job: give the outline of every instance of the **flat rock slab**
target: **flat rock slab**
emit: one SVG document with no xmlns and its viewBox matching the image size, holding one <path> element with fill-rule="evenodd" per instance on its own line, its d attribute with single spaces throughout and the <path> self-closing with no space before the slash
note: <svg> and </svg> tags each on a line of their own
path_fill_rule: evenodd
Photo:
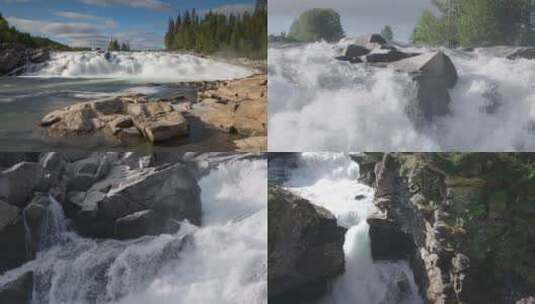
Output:
<svg viewBox="0 0 535 304">
<path fill-rule="evenodd" d="M 50 113 L 43 117 L 40 124 L 47 132 L 49 136 L 56 137 L 86 135 L 101 131 L 105 132 L 123 140 L 133 138 L 142 135 L 151 143 L 155 143 L 187 136 L 190 130 L 189 123 L 182 113 L 174 108 L 171 102 L 165 101 L 157 101 L 151 102 L 146 95 L 136 94 L 102 99 L 80 103 Z"/>
</svg>

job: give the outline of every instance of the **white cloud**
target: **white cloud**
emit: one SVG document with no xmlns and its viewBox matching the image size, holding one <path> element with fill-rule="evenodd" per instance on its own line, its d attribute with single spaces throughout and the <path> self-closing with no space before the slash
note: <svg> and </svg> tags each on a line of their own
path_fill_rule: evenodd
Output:
<svg viewBox="0 0 535 304">
<path fill-rule="evenodd" d="M 170 5 L 162 1 L 158 0 L 78 0 L 84 3 L 92 5 L 104 6 L 119 5 L 128 6 L 138 8 L 146 8 L 156 10 L 167 10 L 172 9 Z"/>
<path fill-rule="evenodd" d="M 52 39 L 64 41 L 71 46 L 94 46 L 105 47 L 109 41 L 111 37 L 118 39 L 123 42 L 129 42 L 133 49 L 153 49 L 162 48 L 163 41 L 163 37 L 156 33 L 144 31 L 116 32 L 109 32 L 109 27 L 104 24 L 96 24 L 84 22 L 54 22 L 25 19 L 14 17 L 7 17 L 8 22 L 21 30 L 36 35 L 48 37 Z M 89 21 L 92 18 L 84 18 Z M 74 16 L 69 14 L 62 14 L 67 15 Z"/>
<path fill-rule="evenodd" d="M 92 15 L 84 14 L 68 11 L 56 11 L 58 12 L 54 12 L 54 15 L 68 19 L 93 21 L 102 22 L 103 22 L 105 26 L 112 28 L 116 28 L 118 25 L 114 20 L 97 16 Z"/>
</svg>

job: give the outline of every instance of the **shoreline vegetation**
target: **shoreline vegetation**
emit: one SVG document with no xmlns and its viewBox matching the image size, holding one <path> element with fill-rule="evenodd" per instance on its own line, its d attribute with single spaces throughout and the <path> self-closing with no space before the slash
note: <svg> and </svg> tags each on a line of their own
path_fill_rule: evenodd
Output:
<svg viewBox="0 0 535 304">
<path fill-rule="evenodd" d="M 267 57 L 267 1 L 257 1 L 256 9 L 251 13 L 245 12 L 241 15 L 232 14 L 228 15 L 210 11 L 202 17 L 195 9 L 183 13 L 179 13 L 176 18 L 170 18 L 167 32 L 165 36 L 165 45 L 167 50 L 174 51 L 193 51 L 207 55 L 214 54 L 227 57 L 244 57 L 256 59 L 263 59 Z"/>
</svg>

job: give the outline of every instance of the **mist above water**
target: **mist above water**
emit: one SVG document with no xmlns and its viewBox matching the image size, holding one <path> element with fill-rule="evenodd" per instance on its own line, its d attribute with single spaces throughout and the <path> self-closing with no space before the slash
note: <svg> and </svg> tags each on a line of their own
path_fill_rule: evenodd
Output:
<svg viewBox="0 0 535 304">
<path fill-rule="evenodd" d="M 535 151 L 535 61 L 521 59 L 513 61 L 478 50 L 473 53 L 458 51 L 444 50 L 451 58 L 459 72 L 459 80 L 455 88 L 449 91 L 452 98 L 451 115 L 440 118 L 422 132 L 416 130 L 405 113 L 405 108 L 416 95 L 416 83 L 408 76 L 389 69 L 337 61 L 335 57 L 341 54 L 345 42 L 334 44 L 321 42 L 297 46 L 274 46 L 269 48 L 269 148 L 273 151 L 502 151 L 510 150 Z M 428 50 L 412 48 L 408 51 L 424 52 Z"/>
</svg>

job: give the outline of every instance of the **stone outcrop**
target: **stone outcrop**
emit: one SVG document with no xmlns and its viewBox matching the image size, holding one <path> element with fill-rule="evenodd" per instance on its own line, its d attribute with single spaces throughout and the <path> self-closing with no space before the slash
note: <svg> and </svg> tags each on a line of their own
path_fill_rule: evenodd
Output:
<svg viewBox="0 0 535 304">
<path fill-rule="evenodd" d="M 458 155 L 446 153 L 424 154 L 415 153 L 401 154 L 387 154 L 375 167 L 376 183 L 375 204 L 381 212 L 369 217 L 372 254 L 375 260 L 405 260 L 409 262 L 422 295 L 428 303 L 468 303 L 481 304 L 485 303 L 510 304 L 527 299 L 535 293 L 535 286 L 531 282 L 527 264 L 522 264 L 521 260 L 531 260 L 534 256 L 526 251 L 512 258 L 509 252 L 517 252 L 515 246 L 522 246 L 522 233 L 507 234 L 515 226 L 530 220 L 535 208 L 527 208 L 532 202 L 521 207 L 510 204 L 515 196 L 518 201 L 529 200 L 532 194 L 529 186 L 518 177 L 528 173 L 530 169 L 522 169 L 522 164 L 530 161 L 528 155 L 523 156 L 500 154 L 469 154 Z M 503 177 L 505 173 L 515 177 Z"/>
<path fill-rule="evenodd" d="M 527 59 L 531 60 L 535 59 L 535 48 L 521 48 L 508 55 L 507 58 L 508 59 L 514 60 L 519 59 Z"/>
<path fill-rule="evenodd" d="M 200 190 L 198 183 L 197 160 L 187 160 L 180 154 L 159 153 L 148 155 L 133 153 L 124 153 L 52 152 L 27 154 L 22 157 L 11 155 L 9 160 L 22 160 L 0 173 L 0 269 L 0 273 L 15 268 L 32 259 L 42 243 L 43 223 L 50 211 L 51 196 L 60 203 L 74 230 L 83 236 L 101 238 L 126 239 L 137 238 L 142 236 L 176 232 L 180 227 L 180 221 L 186 220 L 195 225 L 201 225 L 201 213 Z"/>
<path fill-rule="evenodd" d="M 391 63 L 391 67 L 395 70 L 399 72 L 407 73 L 412 76 L 418 85 L 416 98 L 411 101 L 406 109 L 407 114 L 417 129 L 421 129 L 433 121 L 434 118 L 446 115 L 450 113 L 449 105 L 452 101 L 448 90 L 456 85 L 458 77 L 456 69 L 449 57 L 441 52 L 433 52 L 416 56 L 399 61 Z"/>
<path fill-rule="evenodd" d="M 336 57 L 336 59 L 353 63 L 367 63 L 376 67 L 387 67 L 401 73 L 409 74 L 417 84 L 416 97 L 410 101 L 405 110 L 410 119 L 417 129 L 421 130 L 431 123 L 435 118 L 449 114 L 451 99 L 449 90 L 456 85 L 458 77 L 456 69 L 450 58 L 442 52 L 430 52 L 422 54 L 414 53 L 407 53 L 399 50 L 395 47 L 390 45 L 378 33 L 362 37 L 345 39 L 349 44 L 344 51 L 344 55 Z"/>
<path fill-rule="evenodd" d="M 0 44 L 0 76 L 5 75 L 19 75 L 25 72 L 27 65 L 41 63 L 48 61 L 50 58 L 50 54 L 48 50 L 43 48 L 37 49 L 31 49 L 19 44 L 4 44 Z"/>
<path fill-rule="evenodd" d="M 43 117 L 40 124 L 46 131 L 49 136 L 56 137 L 90 134 L 97 132 L 102 132 L 118 138 L 128 138 L 134 136 L 142 136 L 152 143 L 157 143 L 172 139 L 180 138 L 188 135 L 190 130 L 189 123 L 182 113 L 176 110 L 173 103 L 165 101 L 149 101 L 148 97 L 141 94 L 127 95 L 80 103 L 50 113 Z"/>
<path fill-rule="evenodd" d="M 269 194 L 268 208 L 269 218 L 274 219 L 268 222 L 268 288 L 269 300 L 279 303 L 308 303 L 322 296 L 326 289 L 329 280 L 343 273 L 345 265 L 343 246 L 346 229 L 338 226 L 335 218 L 328 210 L 314 205 L 306 200 L 296 196 L 287 191 L 277 187 L 270 187 Z"/>
<path fill-rule="evenodd" d="M 219 82 L 200 91 L 198 95 L 198 104 L 193 106 L 192 114 L 200 118 L 203 122 L 227 133 L 235 133 L 249 137 L 265 137 L 267 134 L 267 75 L 261 74 L 241 79 L 229 81 Z M 267 143 L 258 143 L 263 146 L 267 146 Z"/>
</svg>

